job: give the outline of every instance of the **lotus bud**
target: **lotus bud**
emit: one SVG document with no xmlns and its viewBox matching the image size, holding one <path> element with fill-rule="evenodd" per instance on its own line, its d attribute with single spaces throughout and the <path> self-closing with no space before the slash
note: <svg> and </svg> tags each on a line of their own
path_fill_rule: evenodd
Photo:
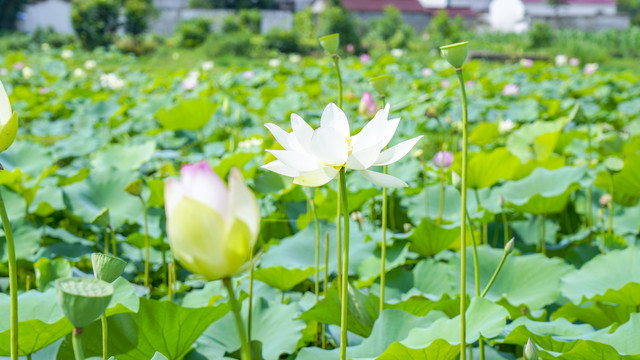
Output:
<svg viewBox="0 0 640 360">
<path fill-rule="evenodd" d="M 523 359 L 526 360 L 538 360 L 538 357 L 536 348 L 534 344 L 531 340 L 530 338 L 529 338 L 526 345 L 525 346 L 523 354 Z"/>
<path fill-rule="evenodd" d="M 515 237 L 513 237 L 505 244 L 504 251 L 507 253 L 511 253 L 514 247 Z"/>
<path fill-rule="evenodd" d="M 373 98 L 370 92 L 364 92 L 362 96 L 359 104 L 358 111 L 362 116 L 366 118 L 370 118 L 374 116 L 377 110 L 377 107 Z"/>
<path fill-rule="evenodd" d="M 608 171 L 613 174 L 620 172 L 623 168 L 624 167 L 624 163 L 621 159 L 617 157 L 611 156 L 606 159 L 604 163 L 605 166 Z"/>
<path fill-rule="evenodd" d="M 464 63 L 467 57 L 468 47 L 468 42 L 462 42 L 440 47 L 442 55 L 455 69 L 460 69 Z"/>
<path fill-rule="evenodd" d="M 386 95 L 387 93 L 391 77 L 390 75 L 383 75 L 375 77 L 369 79 L 369 82 L 376 91 L 381 95 Z"/>
<path fill-rule="evenodd" d="M 502 208 L 504 208 L 505 203 L 503 195 L 499 195 L 498 200 L 498 205 Z"/>
<path fill-rule="evenodd" d="M 140 196 L 142 192 L 143 188 L 143 181 L 140 179 L 136 179 L 127 185 L 124 189 L 126 192 L 134 196 Z"/>
<path fill-rule="evenodd" d="M 322 46 L 324 50 L 333 55 L 337 54 L 338 47 L 339 47 L 340 40 L 338 32 L 333 34 L 327 35 L 319 38 L 320 45 Z"/>
<path fill-rule="evenodd" d="M 609 206 L 610 202 L 611 204 L 612 199 L 611 195 L 609 193 L 605 193 L 600 197 L 599 202 L 600 206 L 605 207 Z"/>
<path fill-rule="evenodd" d="M 248 261 L 258 236 L 260 219 L 256 198 L 245 183 L 241 173 L 237 168 L 232 168 L 229 175 L 228 188 L 205 160 L 198 163 L 185 165 L 181 168 L 180 179 L 168 179 L 165 184 L 165 203 L 167 234 L 177 257 L 184 267 L 210 281 L 233 276 Z"/>
<path fill-rule="evenodd" d="M 55 285 L 58 302 L 62 309 L 65 316 L 72 323 L 75 328 L 83 328 L 94 322 L 99 317 L 104 313 L 109 304 L 115 290 L 112 285 L 102 280 L 90 278 L 70 278 L 57 279 Z"/>
<path fill-rule="evenodd" d="M 437 153 L 436 153 L 433 158 L 432 160 L 436 167 L 445 169 L 449 167 L 450 167 L 453 162 L 454 159 L 453 154 L 447 151 L 441 151 Z"/>
<path fill-rule="evenodd" d="M 461 187 L 461 179 L 459 175 L 454 171 L 452 171 L 452 185 L 458 189 L 462 188 Z"/>
<path fill-rule="evenodd" d="M 0 152 L 9 148 L 14 141 L 17 134 L 18 126 L 18 120 L 17 113 L 12 111 L 8 96 L 1 81 L 0 82 Z"/>
<path fill-rule="evenodd" d="M 93 272 L 96 279 L 102 280 L 111 283 L 117 279 L 123 273 L 127 263 L 123 260 L 112 256 L 101 253 L 93 253 L 91 257 L 93 268 Z"/>
</svg>

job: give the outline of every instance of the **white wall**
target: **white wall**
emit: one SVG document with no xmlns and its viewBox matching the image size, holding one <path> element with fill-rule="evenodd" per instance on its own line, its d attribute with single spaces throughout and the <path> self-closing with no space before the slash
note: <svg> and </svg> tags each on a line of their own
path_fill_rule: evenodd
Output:
<svg viewBox="0 0 640 360">
<path fill-rule="evenodd" d="M 59 0 L 49 0 L 44 2 L 28 5 L 25 8 L 25 18 L 17 24 L 19 30 L 26 32 L 32 32 L 38 27 L 46 27 L 51 26 L 56 32 L 63 33 L 73 33 L 73 29 L 71 23 L 71 3 Z"/>
<path fill-rule="evenodd" d="M 525 3 L 525 10 L 527 15 L 534 16 L 586 16 L 609 15 L 615 15 L 617 11 L 615 4 L 579 4 L 563 5 L 554 7 L 545 2 L 541 2 L 537 3 Z"/>
</svg>

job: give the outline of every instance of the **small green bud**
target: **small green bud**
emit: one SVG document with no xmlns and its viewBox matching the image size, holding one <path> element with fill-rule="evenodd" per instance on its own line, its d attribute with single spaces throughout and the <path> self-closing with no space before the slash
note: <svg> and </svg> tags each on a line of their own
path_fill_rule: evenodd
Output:
<svg viewBox="0 0 640 360">
<path fill-rule="evenodd" d="M 452 185 L 459 190 L 461 189 L 461 179 L 459 175 L 454 171 L 452 171 Z"/>
<path fill-rule="evenodd" d="M 505 244 L 504 251 L 507 253 L 511 253 L 514 247 L 515 237 L 513 237 Z"/>
<path fill-rule="evenodd" d="M 127 185 L 124 189 L 126 192 L 134 196 L 140 196 L 142 192 L 143 188 L 143 181 L 140 179 L 136 179 Z"/>
<path fill-rule="evenodd" d="M 110 226 L 110 217 L 109 210 L 108 208 L 104 208 L 91 222 L 92 223 L 99 226 L 103 227 L 107 227 Z"/>
<path fill-rule="evenodd" d="M 623 169 L 624 165 L 624 164 L 623 160 L 617 157 L 611 156 L 606 159 L 604 163 L 605 166 L 608 171 L 614 174 L 619 172 Z"/>
<path fill-rule="evenodd" d="M 333 34 L 327 35 L 319 38 L 320 45 L 322 46 L 324 50 L 331 54 L 336 54 L 339 46 L 340 40 L 338 32 Z"/>
<path fill-rule="evenodd" d="M 112 285 L 102 280 L 89 278 L 72 278 L 70 277 L 56 280 L 55 285 L 58 302 L 62 309 L 64 314 L 69 320 L 75 328 L 84 328 L 93 322 L 104 313 L 109 304 L 115 290 Z"/>
<path fill-rule="evenodd" d="M 468 47 L 468 42 L 461 42 L 440 47 L 442 55 L 453 67 L 457 69 L 461 68 L 465 61 L 467 57 Z"/>
<path fill-rule="evenodd" d="M 229 98 L 228 96 L 224 96 L 222 100 L 222 102 L 221 109 L 224 116 L 228 116 L 231 115 L 231 108 Z"/>
<path fill-rule="evenodd" d="M 385 96 L 388 92 L 388 88 L 390 83 L 391 77 L 390 75 L 382 75 L 380 76 L 374 77 L 369 79 L 369 82 L 374 89 L 380 94 Z"/>
<path fill-rule="evenodd" d="M 538 357 L 536 348 L 530 338 L 529 338 L 524 348 L 523 357 L 524 360 L 538 360 Z"/>
<path fill-rule="evenodd" d="M 93 272 L 96 279 L 102 280 L 111 283 L 117 279 L 123 273 L 125 268 L 127 264 L 124 260 L 108 255 L 101 253 L 93 253 L 91 257 L 93 268 Z"/>
</svg>

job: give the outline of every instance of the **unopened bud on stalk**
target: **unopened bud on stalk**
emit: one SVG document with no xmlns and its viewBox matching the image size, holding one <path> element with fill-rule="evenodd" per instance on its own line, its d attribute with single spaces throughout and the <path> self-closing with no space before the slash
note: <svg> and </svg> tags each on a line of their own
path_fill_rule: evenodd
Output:
<svg viewBox="0 0 640 360">
<path fill-rule="evenodd" d="M 513 249 L 515 240 L 515 237 L 512 237 L 510 241 L 508 241 L 504 248 L 504 251 L 507 253 L 511 253 Z"/>
<path fill-rule="evenodd" d="M 526 360 L 538 360 L 538 357 L 536 348 L 530 338 L 529 338 L 526 345 L 525 346 L 523 355 L 523 359 Z"/>
<path fill-rule="evenodd" d="M 611 203 L 612 199 L 611 195 L 608 193 L 606 193 L 602 195 L 599 200 L 599 204 L 603 207 L 607 207 Z"/>
<path fill-rule="evenodd" d="M 505 204 L 504 199 L 505 198 L 501 195 L 499 195 L 498 200 L 498 206 L 499 204 L 500 208 L 503 208 Z"/>
</svg>

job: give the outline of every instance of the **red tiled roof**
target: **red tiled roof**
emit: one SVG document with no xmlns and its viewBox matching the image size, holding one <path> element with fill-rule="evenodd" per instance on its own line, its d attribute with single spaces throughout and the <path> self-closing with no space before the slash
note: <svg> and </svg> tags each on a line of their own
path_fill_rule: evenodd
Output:
<svg viewBox="0 0 640 360">
<path fill-rule="evenodd" d="M 352 11 L 373 12 L 382 11 L 386 6 L 391 5 L 403 12 L 423 12 L 424 9 L 418 0 L 342 0 L 342 3 L 346 10 Z"/>
<path fill-rule="evenodd" d="M 462 7 L 458 8 L 448 8 L 444 9 L 438 8 L 426 8 L 423 10 L 435 16 L 439 11 L 446 11 L 449 16 L 473 17 L 477 16 L 477 12 L 472 9 L 468 7 Z"/>
</svg>

